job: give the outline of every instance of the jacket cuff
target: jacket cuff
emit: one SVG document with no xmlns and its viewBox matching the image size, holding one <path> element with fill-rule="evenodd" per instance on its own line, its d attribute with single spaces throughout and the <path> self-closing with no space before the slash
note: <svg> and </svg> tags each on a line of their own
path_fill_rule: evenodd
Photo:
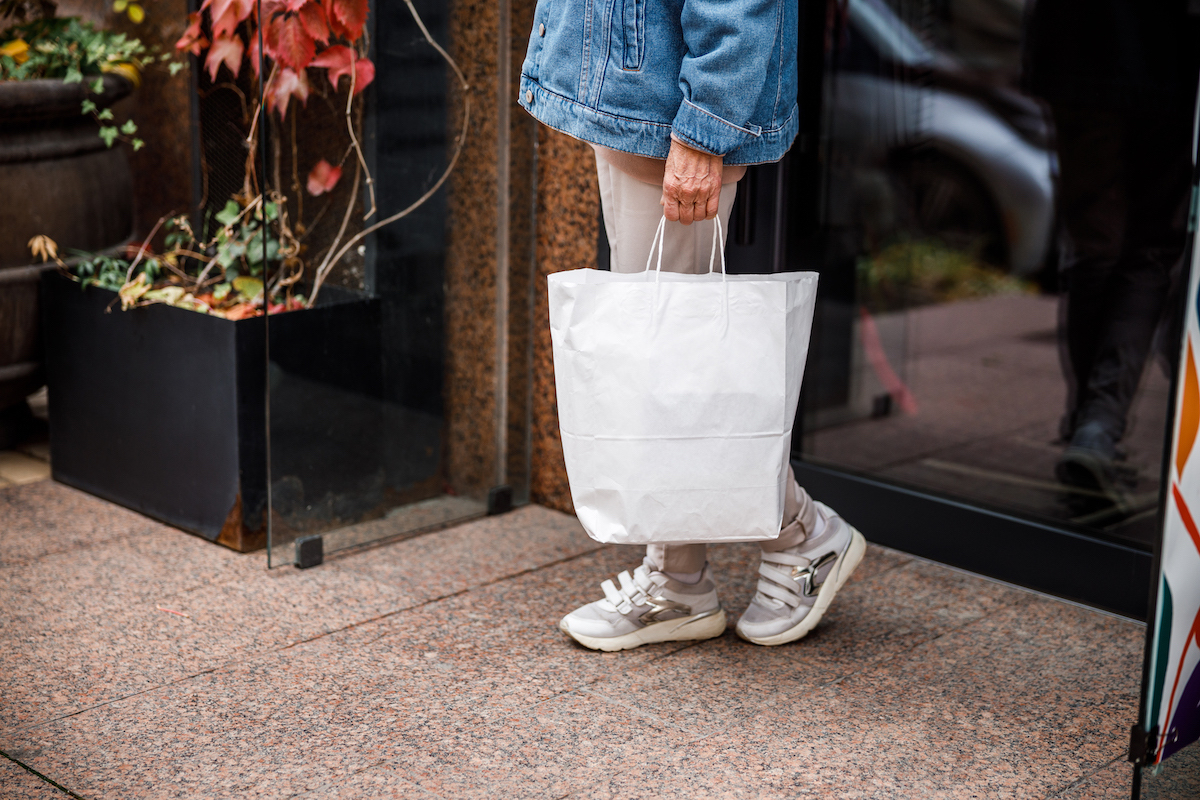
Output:
<svg viewBox="0 0 1200 800">
<path fill-rule="evenodd" d="M 749 140 L 761 136 L 762 128 L 757 126 L 742 127 L 704 110 L 685 99 L 682 103 L 672 124 L 672 135 L 692 148 L 714 155 L 722 156 L 736 149 Z"/>
</svg>

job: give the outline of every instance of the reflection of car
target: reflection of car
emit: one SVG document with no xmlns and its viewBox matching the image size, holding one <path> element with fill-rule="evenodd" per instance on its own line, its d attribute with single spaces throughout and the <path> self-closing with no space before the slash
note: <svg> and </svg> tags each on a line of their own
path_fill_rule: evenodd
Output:
<svg viewBox="0 0 1200 800">
<path fill-rule="evenodd" d="M 1054 210 L 1053 156 L 1048 147 L 1048 128 L 1037 104 L 1013 90 L 977 79 L 950 57 L 924 44 L 882 0 L 847 0 L 835 54 L 834 81 L 828 86 L 830 159 L 833 172 L 829 195 L 831 222 L 888 230 L 899 228 L 939 236 L 951 244 L 980 247 L 984 257 L 1021 275 L 1030 275 L 1041 267 L 1052 237 Z"/>
</svg>

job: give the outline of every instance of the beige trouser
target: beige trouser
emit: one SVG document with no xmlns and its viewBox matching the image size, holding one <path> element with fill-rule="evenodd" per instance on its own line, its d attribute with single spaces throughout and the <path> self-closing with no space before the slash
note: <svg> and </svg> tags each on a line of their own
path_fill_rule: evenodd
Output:
<svg viewBox="0 0 1200 800">
<path fill-rule="evenodd" d="M 654 236 L 663 214 L 660 202 L 662 186 L 640 181 L 617 169 L 598 155 L 597 166 L 604 222 L 611 251 L 611 269 L 615 272 L 630 273 L 644 270 Z M 668 221 L 665 226 L 662 265 L 664 271 L 696 274 L 708 271 L 713 237 L 714 222 L 710 220 L 688 225 Z M 785 528 L 795 521 L 799 522 L 778 539 L 762 543 L 763 550 L 776 551 L 799 544 L 813 527 L 816 513 L 811 497 L 796 483 L 790 465 L 787 473 L 793 490 L 787 493 L 783 522 Z M 662 571 L 678 573 L 693 573 L 702 570 L 706 562 L 706 546 L 702 544 L 682 545 L 653 545 L 647 545 L 647 553 Z M 737 188 L 737 183 L 722 186 L 719 207 L 722 229 L 726 231 Z M 720 254 L 714 268 L 720 270 Z"/>
</svg>

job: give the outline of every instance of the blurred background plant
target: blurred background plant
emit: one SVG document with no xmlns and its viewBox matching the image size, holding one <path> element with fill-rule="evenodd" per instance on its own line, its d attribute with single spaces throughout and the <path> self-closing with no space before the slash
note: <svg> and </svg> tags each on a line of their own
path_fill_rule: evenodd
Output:
<svg viewBox="0 0 1200 800">
<path fill-rule="evenodd" d="M 1004 294 L 1036 293 L 1037 285 L 1009 274 L 985 262 L 978 252 L 951 247 L 936 238 L 900 238 L 872 255 L 861 257 L 856 264 L 863 307 L 873 313 L 899 310 L 926 305 Z"/>
<path fill-rule="evenodd" d="M 438 180 L 407 208 L 378 220 L 374 184 L 362 147 L 363 91 L 376 77 L 366 30 L 369 0 L 262 0 L 205 0 L 199 10 L 188 15 L 188 26 L 174 47 L 181 53 L 190 53 L 207 73 L 212 91 L 232 92 L 245 110 L 244 160 L 241 187 L 222 198 L 225 206 L 198 219 L 172 214 L 162 217 L 141 244 L 128 246 L 123 255 L 98 255 L 75 252 L 69 264 L 59 260 L 55 242 L 37 236 L 29 246 L 43 261 L 54 260 L 78 282 L 118 291 L 124 309 L 157 302 L 234 319 L 313 306 L 332 269 L 370 233 L 411 213 L 436 193 L 454 168 L 467 133 L 470 116 L 469 87 L 457 65 L 429 33 L 411 2 L 404 0 L 427 41 L 453 69 L 464 92 L 464 114 L 455 152 Z M 346 145 L 312 160 L 302 183 L 296 115 L 332 114 L 333 128 L 343 127 Z M 353 172 L 350 191 L 333 195 L 346 169 Z M 270 164 L 261 163 L 262 136 L 270 137 Z M 291 171 L 291 191 L 283 187 L 284 156 Z M 290 149 L 281 139 L 286 123 L 290 123 Z M 322 98 L 315 111 L 307 108 L 311 94 Z M 153 246 L 160 228 L 166 234 L 157 253 Z M 129 54 L 145 64 L 154 58 L 139 52 Z M 309 237 L 323 219 L 327 221 L 320 237 Z M 38 0 L 0 0 L 23 7 Z M 322 199 L 304 208 L 305 196 Z M 356 209 L 363 210 L 356 225 L 351 225 Z M 121 128 L 114 132 L 119 137 L 134 133 Z"/>
</svg>

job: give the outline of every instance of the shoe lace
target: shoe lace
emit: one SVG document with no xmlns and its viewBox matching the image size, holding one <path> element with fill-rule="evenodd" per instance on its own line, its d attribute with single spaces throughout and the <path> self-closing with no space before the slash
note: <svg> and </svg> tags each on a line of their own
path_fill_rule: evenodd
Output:
<svg viewBox="0 0 1200 800">
<path fill-rule="evenodd" d="M 610 578 L 605 580 L 600 584 L 606 598 L 600 603 L 607 603 L 614 610 L 622 614 L 628 614 L 635 606 L 648 605 L 661 586 L 652 579 L 650 569 L 644 564 L 635 569 L 632 577 L 628 571 L 623 571 L 616 577 L 620 585 L 619 590 Z"/>
</svg>

